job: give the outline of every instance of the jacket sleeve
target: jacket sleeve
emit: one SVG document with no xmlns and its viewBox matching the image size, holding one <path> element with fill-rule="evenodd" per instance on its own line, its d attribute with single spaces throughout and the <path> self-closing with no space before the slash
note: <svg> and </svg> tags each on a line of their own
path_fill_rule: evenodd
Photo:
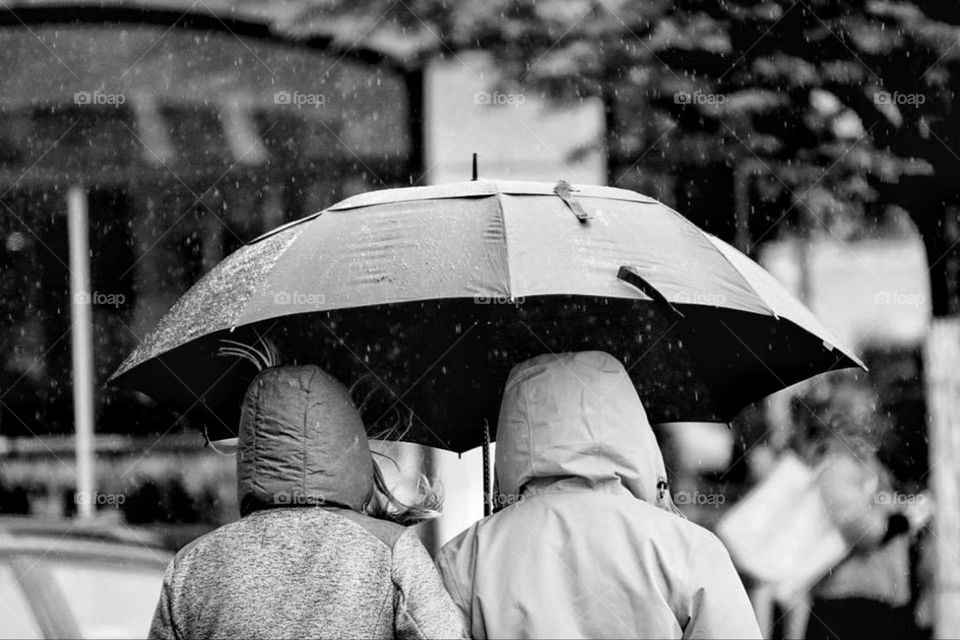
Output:
<svg viewBox="0 0 960 640">
<path fill-rule="evenodd" d="M 459 612 L 442 584 L 432 560 L 413 529 L 408 529 L 399 538 L 394 547 L 392 575 L 396 589 L 395 604 L 395 637 L 400 639 L 461 638 L 465 636 Z"/>
<path fill-rule="evenodd" d="M 178 640 L 182 637 L 177 631 L 173 616 L 173 606 L 171 594 L 171 585 L 176 562 L 171 561 L 164 574 L 159 599 L 150 629 L 148 637 L 153 640 Z"/>
<path fill-rule="evenodd" d="M 691 561 L 688 566 L 689 574 L 696 577 L 689 587 L 687 605 L 689 618 L 683 628 L 683 638 L 723 638 L 756 639 L 762 638 L 756 616 L 745 590 L 726 549 L 716 536 L 708 534 L 691 549 Z"/>
<path fill-rule="evenodd" d="M 474 551 L 470 543 L 472 539 L 465 532 L 445 545 L 438 555 L 436 561 L 442 582 L 460 613 L 464 627 L 473 639 L 486 638 L 482 620 L 473 620 L 472 599 L 470 587 L 474 570 L 473 562 L 474 556 Z"/>
</svg>

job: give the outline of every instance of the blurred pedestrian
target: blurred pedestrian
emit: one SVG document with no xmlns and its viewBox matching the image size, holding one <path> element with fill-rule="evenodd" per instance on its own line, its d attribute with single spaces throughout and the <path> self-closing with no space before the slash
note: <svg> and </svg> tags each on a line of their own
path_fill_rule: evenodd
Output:
<svg viewBox="0 0 960 640">
<path fill-rule="evenodd" d="M 497 431 L 496 476 L 506 508 L 470 527 L 442 549 L 437 559 L 441 572 L 473 638 L 710 637 L 760 638 L 760 632 L 744 588 L 722 543 L 712 534 L 678 513 L 668 490 L 662 456 L 636 390 L 622 364 L 604 352 L 538 356 L 513 368 L 506 384 Z"/>
<path fill-rule="evenodd" d="M 402 505 L 388 490 L 370 452 L 364 426 L 346 388 L 315 365 L 266 368 L 252 382 L 243 401 L 237 458 L 238 486 L 241 519 L 200 538 L 180 551 L 167 570 L 150 634 L 154 638 L 341 638 L 404 638 L 458 637 L 463 634 L 459 615 L 441 583 L 431 559 L 413 528 L 404 527 L 435 513 L 440 504 L 430 490 L 416 506 Z"/>
<path fill-rule="evenodd" d="M 877 458 L 876 452 L 885 431 L 874 395 L 867 390 L 846 384 L 831 389 L 815 388 L 798 404 L 797 427 L 806 439 L 798 449 L 811 464 L 819 468 L 817 483 L 829 516 L 849 547 L 850 553 L 810 590 L 812 602 L 806 633 L 807 640 L 866 638 L 916 638 L 919 633 L 913 619 L 910 579 L 910 522 L 896 500 L 891 476 Z"/>
</svg>

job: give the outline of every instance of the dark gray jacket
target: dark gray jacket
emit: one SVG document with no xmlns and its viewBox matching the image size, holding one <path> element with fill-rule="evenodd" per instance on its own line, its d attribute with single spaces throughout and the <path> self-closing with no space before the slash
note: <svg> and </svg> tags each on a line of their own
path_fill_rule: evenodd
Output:
<svg viewBox="0 0 960 640">
<path fill-rule="evenodd" d="M 421 638 L 461 636 L 462 628 L 458 612 L 443 587 L 429 556 L 414 530 L 359 514 L 373 490 L 373 465 L 363 426 L 345 388 L 315 366 L 267 369 L 254 380 L 243 403 L 238 454 L 238 487 L 242 518 L 185 546 L 168 567 L 151 631 L 153 638 L 340 638 Z"/>
</svg>

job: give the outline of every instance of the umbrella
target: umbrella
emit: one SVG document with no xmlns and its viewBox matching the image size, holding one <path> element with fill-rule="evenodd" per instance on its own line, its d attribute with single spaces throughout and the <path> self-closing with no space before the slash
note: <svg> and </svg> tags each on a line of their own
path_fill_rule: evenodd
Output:
<svg viewBox="0 0 960 640">
<path fill-rule="evenodd" d="M 502 386 L 512 365 L 539 353 L 594 349 L 609 351 L 625 363 L 653 422 L 728 421 L 746 404 L 801 380 L 832 369 L 863 365 L 800 303 L 792 297 L 761 266 L 658 201 L 631 191 L 597 186 L 480 180 L 458 184 L 385 190 L 358 195 L 265 234 L 236 251 L 194 285 L 111 377 L 112 383 L 140 391 L 202 423 L 211 437 L 235 436 L 240 401 L 257 368 L 240 358 L 222 357 L 224 345 L 257 345 L 268 337 L 285 362 L 315 362 L 355 388 L 371 435 L 393 429 L 393 437 L 461 452 L 482 444 L 484 425 L 495 424 Z"/>
</svg>

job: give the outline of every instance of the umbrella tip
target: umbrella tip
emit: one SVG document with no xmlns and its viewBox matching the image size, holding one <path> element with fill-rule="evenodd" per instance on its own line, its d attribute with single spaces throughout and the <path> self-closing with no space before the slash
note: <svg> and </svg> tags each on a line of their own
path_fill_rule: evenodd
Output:
<svg viewBox="0 0 960 640">
<path fill-rule="evenodd" d="M 472 154 L 472 180 L 474 181 L 478 180 L 478 155 L 475 151 Z"/>
</svg>

